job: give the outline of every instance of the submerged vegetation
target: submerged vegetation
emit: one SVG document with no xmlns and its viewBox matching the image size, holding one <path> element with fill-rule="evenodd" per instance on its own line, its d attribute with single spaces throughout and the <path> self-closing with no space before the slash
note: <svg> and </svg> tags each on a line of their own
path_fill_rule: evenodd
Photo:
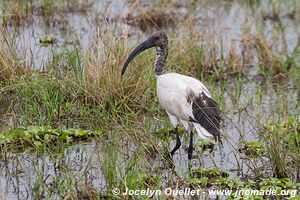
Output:
<svg viewBox="0 0 300 200">
<path fill-rule="evenodd" d="M 0 198 L 37 199 L 52 199 L 151 198 L 147 196 L 133 196 L 115 195 L 112 190 L 117 187 L 120 191 L 148 189 L 183 188 L 190 187 L 207 191 L 211 189 L 230 189 L 234 191 L 245 189 L 267 190 L 272 188 L 279 193 L 283 190 L 300 191 L 300 111 L 299 107 L 300 93 L 300 3 L 296 1 L 200 1 L 175 3 L 171 1 L 133 1 L 108 3 L 104 1 L 84 3 L 80 1 L 12 1 L 2 0 L 0 10 L 0 165 Z M 131 49 L 149 34 L 158 29 L 164 29 L 170 39 L 167 69 L 195 77 L 206 84 L 219 104 L 223 114 L 222 131 L 223 147 L 214 146 L 197 139 L 193 165 L 193 177 L 188 173 L 186 163 L 187 154 L 184 149 L 187 142 L 184 130 L 180 128 L 180 135 L 184 138 L 181 150 L 175 157 L 175 170 L 168 169 L 163 154 L 175 143 L 175 137 L 170 132 L 172 128 L 166 114 L 158 104 L 152 66 L 154 56 L 152 51 L 146 52 L 134 61 L 125 76 L 121 78 L 121 67 Z M 270 196 L 239 194 L 238 199 L 268 199 Z M 299 193 L 288 193 L 283 198 L 296 199 Z M 269 198 L 280 199 L 282 196 L 273 196 Z M 202 198 L 219 198 L 207 195 Z M 226 198 L 237 199 L 230 194 Z"/>
</svg>

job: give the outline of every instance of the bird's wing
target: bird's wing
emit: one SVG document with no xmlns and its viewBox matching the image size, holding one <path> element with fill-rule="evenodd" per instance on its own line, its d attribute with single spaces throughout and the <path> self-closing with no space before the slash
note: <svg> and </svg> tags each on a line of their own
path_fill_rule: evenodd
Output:
<svg viewBox="0 0 300 200">
<path fill-rule="evenodd" d="M 217 103 L 212 99 L 210 94 L 206 87 L 198 80 L 191 77 L 186 76 L 175 73 L 169 73 L 171 74 L 162 75 L 158 77 L 157 91 L 159 100 L 163 108 L 170 114 L 177 117 L 182 120 L 189 121 L 202 126 L 208 133 L 204 133 L 206 136 L 213 135 L 216 140 L 219 140 L 220 136 L 220 124 L 221 118 L 220 113 L 218 109 Z"/>
<path fill-rule="evenodd" d="M 195 93 L 193 89 L 188 89 L 186 94 L 187 96 L 187 102 L 191 105 L 192 109 L 192 113 L 191 120 L 193 122 L 199 123 L 202 127 L 214 136 L 215 140 L 221 141 L 220 140 L 220 126 L 221 118 L 220 111 L 219 111 L 217 103 L 211 98 L 207 96 L 203 90 L 201 93 Z"/>
<path fill-rule="evenodd" d="M 188 92 L 192 89 L 192 90 L 195 94 L 204 92 L 205 93 L 207 97 L 211 98 L 211 94 L 210 93 L 204 84 L 198 80 L 194 78 L 188 76 L 180 75 L 183 76 L 182 80 L 184 83 L 185 91 Z"/>
</svg>

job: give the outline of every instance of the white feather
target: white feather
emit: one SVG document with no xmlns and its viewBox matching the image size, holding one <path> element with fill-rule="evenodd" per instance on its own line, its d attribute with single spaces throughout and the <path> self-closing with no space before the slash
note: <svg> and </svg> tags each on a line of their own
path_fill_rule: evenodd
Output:
<svg viewBox="0 0 300 200">
<path fill-rule="evenodd" d="M 192 91 L 195 94 L 199 94 L 203 92 L 209 97 L 211 97 L 211 95 L 206 87 L 198 80 L 191 77 L 175 73 L 167 73 L 162 75 L 157 76 L 157 93 L 159 101 L 161 105 L 167 112 L 170 118 L 172 124 L 175 128 L 178 125 L 179 121 L 182 123 L 186 130 L 191 130 L 189 129 L 195 128 L 199 136 L 204 139 L 211 139 L 212 135 L 207 131 L 199 124 L 190 122 L 190 117 L 194 118 L 192 107 L 191 103 L 188 103 L 187 98 L 188 94 Z"/>
<path fill-rule="evenodd" d="M 211 134 L 204 128 L 199 124 L 195 123 L 193 123 L 193 125 L 197 132 L 199 136 L 200 137 L 205 140 L 213 140 L 213 135 Z"/>
</svg>

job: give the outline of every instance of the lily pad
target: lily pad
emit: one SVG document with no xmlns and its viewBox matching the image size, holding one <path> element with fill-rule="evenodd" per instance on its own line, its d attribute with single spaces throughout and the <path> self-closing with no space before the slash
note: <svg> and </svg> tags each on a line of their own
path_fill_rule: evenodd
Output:
<svg viewBox="0 0 300 200">
<path fill-rule="evenodd" d="M 43 45 L 53 44 L 57 43 L 57 39 L 52 36 L 44 36 L 39 38 L 39 43 Z"/>
</svg>

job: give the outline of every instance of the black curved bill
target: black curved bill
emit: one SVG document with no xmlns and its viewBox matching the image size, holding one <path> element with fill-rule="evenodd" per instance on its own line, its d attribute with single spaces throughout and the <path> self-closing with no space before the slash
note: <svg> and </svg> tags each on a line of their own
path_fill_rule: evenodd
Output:
<svg viewBox="0 0 300 200">
<path fill-rule="evenodd" d="M 152 38 L 150 38 L 148 39 L 139 45 L 131 52 L 123 66 L 121 74 L 123 75 L 125 73 L 126 69 L 131 61 L 138 55 L 142 52 L 150 48 L 155 46 L 155 45 Z"/>
</svg>

